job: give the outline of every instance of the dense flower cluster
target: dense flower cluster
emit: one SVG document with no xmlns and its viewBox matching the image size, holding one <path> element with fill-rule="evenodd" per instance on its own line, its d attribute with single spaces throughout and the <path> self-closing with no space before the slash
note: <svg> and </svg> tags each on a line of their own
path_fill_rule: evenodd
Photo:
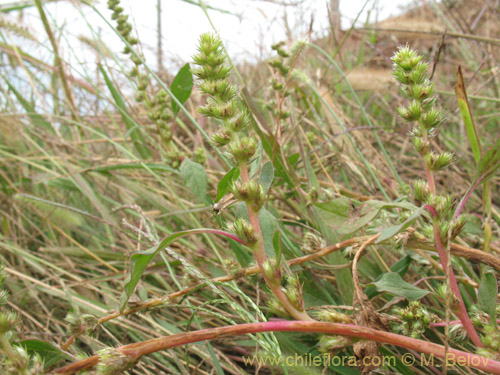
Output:
<svg viewBox="0 0 500 375">
<path fill-rule="evenodd" d="M 454 154 L 448 151 L 438 153 L 431 151 L 430 140 L 437 135 L 437 128 L 443 121 L 443 116 L 436 106 L 437 97 L 432 95 L 434 90 L 434 85 L 431 81 L 427 71 L 428 63 L 422 61 L 422 57 L 415 51 L 406 46 L 399 49 L 392 59 L 393 63 L 393 73 L 396 79 L 400 84 L 400 93 L 411 101 L 407 106 L 399 107 L 398 112 L 401 117 L 408 122 L 415 122 L 416 124 L 410 132 L 415 148 L 422 156 L 425 164 L 427 175 L 427 181 L 417 179 L 414 183 L 414 198 L 418 201 L 434 208 L 434 220 L 438 221 L 443 242 L 448 241 L 448 232 L 452 239 L 459 234 L 465 223 L 463 216 L 453 219 L 453 203 L 451 197 L 446 195 L 437 195 L 433 179 L 432 172 L 440 170 L 450 165 L 454 160 Z M 423 230 L 432 236 L 433 228 L 429 226 Z"/>
</svg>

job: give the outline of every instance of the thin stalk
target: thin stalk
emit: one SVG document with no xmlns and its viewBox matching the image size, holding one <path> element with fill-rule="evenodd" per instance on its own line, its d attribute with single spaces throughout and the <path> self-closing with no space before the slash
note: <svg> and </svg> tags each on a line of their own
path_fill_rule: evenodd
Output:
<svg viewBox="0 0 500 375">
<path fill-rule="evenodd" d="M 155 307 L 161 306 L 170 301 L 194 291 L 208 284 L 203 282 L 169 294 L 164 296 L 151 299 L 138 306 L 133 308 L 129 308 L 122 312 L 117 311 L 102 317 L 97 320 L 99 325 L 117 318 L 121 316 L 126 316 Z M 320 249 L 314 253 L 287 261 L 288 267 L 305 263 L 328 255 L 334 252 L 355 244 L 365 242 L 368 236 L 361 236 L 352 238 Z M 469 260 L 486 264 L 500 271 L 500 259 L 490 254 L 485 254 L 482 250 L 465 247 L 457 244 L 451 244 L 451 251 L 454 255 L 462 257 Z M 243 277 L 261 273 L 260 267 L 256 266 L 240 270 L 237 274 L 233 274 L 210 279 L 211 283 L 222 283 L 231 281 Z M 410 240 L 406 246 L 413 249 L 420 249 L 437 252 L 436 248 L 426 243 Z M 72 336 L 68 340 L 63 346 L 68 347 L 83 331 Z M 27 253 L 22 255 L 29 256 Z"/>
<path fill-rule="evenodd" d="M 480 347 L 484 347 L 476 331 L 468 314 L 455 277 L 452 267 L 448 267 L 449 262 L 448 255 L 442 240 L 438 221 L 434 219 L 434 233 L 435 243 L 444 272 L 447 277 L 452 291 L 458 300 L 458 310 L 456 313 L 469 336 L 476 346 Z"/>
<path fill-rule="evenodd" d="M 459 363 L 494 374 L 500 374 L 500 362 L 474 354 L 451 348 L 446 351 L 445 347 L 437 344 L 392 333 L 359 326 L 351 324 L 303 321 L 274 321 L 270 322 L 251 323 L 207 329 L 167 336 L 123 346 L 115 350 L 125 355 L 132 362 L 139 360 L 142 356 L 183 345 L 197 342 L 253 333 L 268 332 L 308 332 L 347 336 L 397 346 L 416 351 L 421 354 L 431 354 L 448 362 Z M 80 371 L 88 369 L 98 364 L 101 359 L 97 354 L 83 360 L 78 361 L 56 370 L 52 373 L 70 375 Z"/>
<path fill-rule="evenodd" d="M 50 26 L 44 10 L 41 3 L 41 0 L 35 0 L 35 3 L 45 30 L 48 36 L 54 52 L 55 64 L 57 69 L 62 83 L 63 89 L 69 105 L 72 114 L 73 120 L 77 121 L 79 117 L 77 112 L 73 94 L 68 82 L 64 64 L 59 54 L 58 49 L 57 42 Z"/>
<path fill-rule="evenodd" d="M 447 278 L 447 284 L 457 299 L 458 303 L 458 310 L 456 313 L 463 325 L 466 331 L 471 339 L 477 347 L 484 347 L 474 327 L 466 309 L 464 302 L 457 283 L 451 263 L 450 247 L 451 241 L 449 237 L 447 242 L 448 248 L 444 245 L 441 236 L 438 214 L 434 206 L 427 205 L 427 208 L 433 217 L 433 222 L 434 240 L 444 272 Z M 425 171 L 429 190 L 432 195 L 436 196 L 436 189 L 434 175 L 430 163 L 424 157 Z M 429 139 L 429 132 L 423 122 L 421 117 L 418 122 L 422 133 L 423 142 L 427 143 Z M 448 298 L 447 300 L 446 310 L 448 319 Z M 446 332 L 448 335 L 448 326 Z M 445 348 L 448 349 L 448 343 Z"/>
<path fill-rule="evenodd" d="M 266 283 L 285 309 L 291 316 L 298 320 L 315 321 L 304 311 L 299 311 L 290 301 L 281 288 L 280 284 L 269 278 L 264 271 L 264 264 L 267 260 L 267 256 L 265 251 L 262 231 L 258 217 L 258 212 L 254 211 L 249 203 L 246 204 L 249 220 L 258 239 L 256 243 L 252 248 L 259 268 Z M 250 180 L 249 176 L 247 163 L 240 163 L 240 176 L 243 184 L 247 184 Z"/>
<path fill-rule="evenodd" d="M 439 222 L 437 218 L 437 213 L 433 207 L 429 206 L 429 210 L 434 218 L 433 228 L 434 230 L 434 240 L 444 272 L 447 277 L 447 280 L 453 293 L 456 297 L 458 301 L 458 310 L 457 315 L 461 321 L 467 333 L 476 346 L 480 347 L 484 347 L 472 323 L 467 311 L 457 283 L 451 263 L 449 263 L 449 258 L 448 253 L 444 245 L 442 240 L 439 226 Z M 435 183 L 433 174 L 428 163 L 424 161 L 426 174 L 430 191 L 434 196 L 436 193 Z M 423 126 L 422 125 L 423 133 L 426 137 L 427 134 Z"/>
</svg>

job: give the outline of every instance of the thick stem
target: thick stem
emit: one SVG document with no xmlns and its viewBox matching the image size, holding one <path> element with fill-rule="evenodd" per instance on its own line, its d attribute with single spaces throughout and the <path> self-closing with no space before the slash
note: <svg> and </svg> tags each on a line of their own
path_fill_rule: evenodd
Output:
<svg viewBox="0 0 500 375">
<path fill-rule="evenodd" d="M 98 324 L 102 324 L 118 317 L 132 314 L 157 306 L 165 305 L 165 301 L 172 300 L 193 291 L 206 283 L 200 283 L 162 297 L 150 299 L 141 305 L 137 307 L 127 309 L 121 313 L 118 311 L 103 317 L 98 320 Z M 500 259 L 491 254 L 488 254 L 481 250 L 469 248 L 456 244 L 451 244 L 451 251 L 454 255 L 466 258 L 470 260 L 488 265 L 500 272 Z M 354 244 L 366 241 L 367 235 L 360 237 L 355 237 L 345 241 L 325 247 L 311 254 L 299 258 L 295 258 L 287 261 L 288 266 L 292 266 L 323 257 L 333 252 Z M 235 275 L 229 275 L 211 279 L 212 282 L 228 282 L 244 276 L 253 275 L 261 273 L 259 267 L 250 267 L 242 270 Z M 405 245 L 409 248 L 415 248 L 437 252 L 437 248 L 425 243 L 411 240 Z M 70 338 L 61 348 L 68 347 L 81 333 L 77 333 Z"/>
<path fill-rule="evenodd" d="M 480 347 L 484 347 L 475 329 L 469 316 L 464 303 L 452 268 L 450 267 L 448 273 L 448 255 L 444 246 L 437 221 L 434 221 L 434 232 L 435 242 L 443 269 L 449 280 L 450 287 L 455 296 L 457 297 L 459 310 L 457 314 L 469 336 L 476 346 Z"/>
<path fill-rule="evenodd" d="M 458 304 L 459 310 L 457 314 L 469 336 L 476 346 L 480 347 L 484 347 L 476 331 L 468 314 L 455 277 L 453 269 L 449 263 L 448 254 L 442 240 L 439 226 L 439 222 L 437 218 L 438 215 L 434 207 L 428 205 L 428 208 L 434 218 L 433 228 L 434 230 L 434 237 L 435 243 L 440 259 L 444 272 L 448 279 L 451 290 L 458 300 Z M 426 173 L 430 192 L 434 195 L 436 194 L 434 179 L 430 166 L 425 161 Z"/>
<path fill-rule="evenodd" d="M 247 210 L 250 222 L 258 239 L 257 243 L 253 247 L 256 261 L 264 279 L 267 285 L 271 290 L 287 312 L 294 318 L 298 320 L 315 321 L 304 311 L 299 311 L 290 301 L 281 288 L 279 284 L 268 278 L 263 270 L 264 264 L 267 260 L 266 252 L 264 247 L 262 231 L 258 217 L 258 213 L 253 210 L 250 204 L 247 203 Z M 240 163 L 240 176 L 244 184 L 249 182 L 248 168 L 246 163 Z"/>
<path fill-rule="evenodd" d="M 126 355 L 131 361 L 135 361 L 148 354 L 191 343 L 239 335 L 263 332 L 306 332 L 339 335 L 374 341 L 384 344 L 393 345 L 416 351 L 421 355 L 428 354 L 443 359 L 448 363 L 464 365 L 485 371 L 491 374 L 500 374 L 500 362 L 453 348 L 446 350 L 444 346 L 429 342 L 392 333 L 350 324 L 302 321 L 274 321 L 270 322 L 251 323 L 207 329 L 162 337 L 138 343 L 123 346 L 117 349 Z M 71 375 L 78 371 L 89 369 L 97 364 L 101 360 L 98 355 L 93 356 L 58 369 L 52 373 L 57 374 Z"/>
</svg>

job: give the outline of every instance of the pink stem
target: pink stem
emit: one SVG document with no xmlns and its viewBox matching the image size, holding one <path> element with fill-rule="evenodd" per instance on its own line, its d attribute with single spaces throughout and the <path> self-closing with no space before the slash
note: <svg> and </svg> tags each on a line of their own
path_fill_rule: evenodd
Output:
<svg viewBox="0 0 500 375">
<path fill-rule="evenodd" d="M 204 232 L 223 236 L 227 237 L 241 244 L 246 245 L 245 242 L 238 237 L 233 234 L 220 230 L 210 229 L 208 229 Z"/>
<path fill-rule="evenodd" d="M 444 359 L 448 366 L 459 364 L 485 371 L 491 374 L 500 374 L 500 362 L 474 354 L 451 348 L 446 349 L 441 345 L 392 333 L 350 324 L 303 321 L 275 321 L 269 322 L 251 323 L 207 329 L 166 336 L 146 341 L 127 345 L 116 349 L 126 355 L 131 362 L 136 361 L 145 355 L 183 345 L 191 343 L 239 335 L 263 332 L 305 332 L 347 336 L 365 340 L 375 341 L 384 344 L 394 345 L 417 351 L 420 355 L 427 354 Z M 76 362 L 54 371 L 55 374 L 62 374 L 69 375 L 79 371 L 88 369 L 96 365 L 100 360 L 99 356 L 95 355 L 80 361 Z"/>
<path fill-rule="evenodd" d="M 258 217 L 258 213 L 253 211 L 253 210 L 249 204 L 247 204 L 247 210 L 250 222 L 254 230 L 258 237 L 258 241 L 254 248 L 255 258 L 264 279 L 267 285 L 278 299 L 285 310 L 293 317 L 298 320 L 303 320 L 314 321 L 305 311 L 299 311 L 290 301 L 281 288 L 281 286 L 269 279 L 263 270 L 264 262 L 266 262 L 267 258 L 264 246 L 261 227 Z M 240 164 L 240 176 L 243 183 L 249 183 L 249 178 L 248 169 L 246 164 Z"/>
<path fill-rule="evenodd" d="M 450 288 L 457 298 L 459 302 L 458 304 L 459 310 L 457 314 L 469 336 L 477 347 L 484 347 L 476 331 L 468 314 L 463 300 L 460 291 L 452 267 L 448 275 L 448 256 L 442 241 L 438 223 L 435 220 L 434 225 L 434 231 L 435 243 L 445 275 L 449 278 Z"/>
<path fill-rule="evenodd" d="M 433 194 L 437 193 L 436 192 L 434 177 L 429 165 L 425 162 L 425 167 L 426 175 L 429 187 L 430 192 Z"/>
<path fill-rule="evenodd" d="M 455 219 L 458 217 L 465 206 L 470 197 L 474 191 L 479 185 L 477 181 L 466 193 L 465 195 L 459 203 L 459 204 L 453 216 L 454 220 Z"/>
</svg>

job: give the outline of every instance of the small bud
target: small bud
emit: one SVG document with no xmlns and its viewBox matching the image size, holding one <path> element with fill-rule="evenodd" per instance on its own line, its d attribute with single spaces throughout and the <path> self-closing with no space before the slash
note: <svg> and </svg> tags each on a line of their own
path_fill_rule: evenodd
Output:
<svg viewBox="0 0 500 375">
<path fill-rule="evenodd" d="M 318 350 L 323 353 L 327 353 L 334 352 L 340 349 L 344 348 L 353 344 L 353 340 L 351 338 L 343 336 L 327 336 L 325 335 L 320 337 L 318 344 Z"/>
<path fill-rule="evenodd" d="M 129 73 L 129 77 L 134 78 L 132 77 L 137 77 L 139 75 L 139 71 L 137 67 L 133 67 Z"/>
<path fill-rule="evenodd" d="M 214 96 L 218 96 L 223 101 L 228 101 L 232 99 L 236 96 L 237 92 L 237 87 L 231 84 L 226 80 L 217 80 L 213 81 L 208 79 L 200 84 L 200 89 L 207 94 Z"/>
<path fill-rule="evenodd" d="M 465 217 L 464 215 L 461 215 L 452 221 L 451 228 L 451 238 L 453 239 L 459 235 L 463 228 L 466 222 Z"/>
<path fill-rule="evenodd" d="M 425 99 L 421 101 L 422 109 L 425 111 L 429 111 L 435 106 L 437 99 L 437 98 L 435 95 L 434 97 L 430 97 Z"/>
<path fill-rule="evenodd" d="M 411 99 L 419 100 L 419 101 L 427 98 L 432 94 L 434 86 L 432 83 L 428 82 L 421 84 L 410 85 L 405 87 L 403 93 L 406 96 Z"/>
<path fill-rule="evenodd" d="M 228 148 L 229 153 L 233 156 L 236 161 L 241 162 L 246 162 L 251 159 L 254 155 L 257 149 L 257 144 L 254 138 L 245 137 L 241 139 L 236 139 L 230 142 Z"/>
<path fill-rule="evenodd" d="M 269 283 L 274 286 L 279 286 L 281 283 L 281 272 L 279 267 L 280 266 L 276 264 L 276 259 L 272 259 L 265 261 L 263 264 L 263 272 Z"/>
<path fill-rule="evenodd" d="M 429 152 L 430 145 L 428 141 L 424 141 L 424 139 L 420 137 L 413 137 L 413 140 L 414 146 L 417 152 L 422 155 L 428 154 Z"/>
<path fill-rule="evenodd" d="M 145 95 L 143 91 L 140 91 L 136 93 L 135 98 L 134 96 L 135 101 L 139 103 L 144 101 L 145 99 Z"/>
<path fill-rule="evenodd" d="M 354 322 L 353 321 L 349 315 L 333 310 L 318 310 L 315 315 L 316 319 L 320 320 L 321 321 L 339 323 L 351 324 Z"/>
<path fill-rule="evenodd" d="M 120 24 L 124 24 L 126 23 L 128 19 L 128 15 L 124 14 L 120 14 L 119 17 L 116 18 L 117 23 Z"/>
<path fill-rule="evenodd" d="M 290 117 L 291 113 L 288 111 L 280 111 L 279 114 L 279 118 L 282 120 L 284 120 Z"/>
<path fill-rule="evenodd" d="M 262 206 L 265 198 L 265 194 L 264 190 L 261 185 L 253 180 L 245 184 L 243 184 L 238 181 L 234 183 L 233 182 L 232 191 L 235 197 L 239 200 L 249 203 L 251 207 L 254 212 L 258 212 Z"/>
<path fill-rule="evenodd" d="M 270 310 L 270 312 L 276 315 L 287 318 L 289 317 L 289 313 L 285 310 L 280 302 L 273 296 L 274 297 L 271 297 L 268 303 L 268 306 Z"/>
<path fill-rule="evenodd" d="M 277 69 L 282 68 L 283 64 L 283 61 L 279 58 L 274 58 L 270 60 L 269 60 L 268 64 L 272 67 Z"/>
<path fill-rule="evenodd" d="M 271 45 L 271 49 L 273 50 L 277 50 L 282 47 L 286 45 L 286 42 L 285 41 L 281 41 Z"/>
<path fill-rule="evenodd" d="M 302 245 L 303 249 L 307 251 L 308 252 L 312 252 L 316 251 L 321 248 L 326 246 L 326 243 L 322 237 L 311 232 L 307 232 L 304 236 L 303 244 Z"/>
<path fill-rule="evenodd" d="M 413 100 L 408 107 L 408 108 L 403 107 L 399 107 L 397 110 L 400 116 L 405 119 L 405 120 L 410 122 L 419 120 L 421 116 L 422 110 L 420 102 L 416 100 Z"/>
<path fill-rule="evenodd" d="M 96 354 L 100 356 L 100 360 L 96 367 L 97 373 L 101 375 L 117 375 L 121 374 L 125 371 L 133 367 L 134 362 L 129 359 L 125 354 L 114 348 L 107 348 L 99 351 Z"/>
<path fill-rule="evenodd" d="M 299 296 L 297 292 L 296 288 L 290 287 L 283 290 L 288 299 L 292 304 L 292 305 L 297 306 L 299 302 Z"/>
<path fill-rule="evenodd" d="M 271 78 L 271 87 L 276 91 L 282 91 L 283 89 L 283 83 L 279 82 L 277 79 L 273 78 L 272 80 Z"/>
<path fill-rule="evenodd" d="M 227 274 L 231 276 L 237 276 L 240 272 L 240 268 L 238 263 L 233 259 L 229 258 L 225 258 L 224 260 L 223 258 L 223 267 L 226 273 Z"/>
<path fill-rule="evenodd" d="M 250 122 L 250 118 L 249 114 L 245 111 L 242 111 L 238 113 L 233 117 L 229 119 L 224 120 L 225 122 L 225 126 L 229 129 L 234 132 L 239 132 L 246 128 L 248 126 Z"/>
<path fill-rule="evenodd" d="M 225 128 L 222 128 L 216 133 L 212 135 L 211 140 L 213 144 L 217 147 L 221 147 L 228 144 L 231 140 L 231 134 L 229 130 Z"/>
<path fill-rule="evenodd" d="M 163 121 L 168 121 L 172 120 L 174 116 L 172 110 L 168 107 L 166 107 L 162 109 L 161 116 L 160 116 Z"/>
<path fill-rule="evenodd" d="M 213 98 L 209 98 L 206 105 L 197 109 L 202 114 L 206 116 L 215 118 L 220 119 L 231 118 L 237 112 L 237 108 L 236 101 L 232 100 L 228 102 L 224 102 Z"/>
<path fill-rule="evenodd" d="M 229 229 L 233 232 L 249 247 L 251 247 L 256 244 L 258 239 L 255 233 L 254 229 L 248 221 L 242 218 L 238 218 L 232 225 Z"/>
<path fill-rule="evenodd" d="M 432 152 L 425 155 L 424 158 L 427 164 L 431 170 L 436 171 L 440 170 L 452 164 L 455 157 L 453 153 L 446 151 L 439 154 Z"/>
<path fill-rule="evenodd" d="M 0 311 L 0 335 L 2 335 L 8 332 L 13 329 L 17 321 L 18 316 L 15 312 L 9 311 Z"/>
<path fill-rule="evenodd" d="M 278 48 L 276 51 L 280 57 L 285 58 L 286 58 L 290 57 L 290 54 L 285 50 L 281 48 Z"/>
<path fill-rule="evenodd" d="M 427 182 L 423 180 L 416 180 L 413 187 L 415 200 L 416 200 L 423 203 L 427 202 L 428 199 L 431 193 Z"/>
<path fill-rule="evenodd" d="M 429 112 L 425 113 L 422 117 L 421 122 L 423 126 L 427 129 L 430 129 L 438 126 L 442 121 L 440 112 L 434 109 L 430 109 Z"/>
<path fill-rule="evenodd" d="M 142 63 L 141 59 L 137 56 L 132 54 L 130 58 L 133 63 L 137 66 L 141 65 Z"/>
</svg>

